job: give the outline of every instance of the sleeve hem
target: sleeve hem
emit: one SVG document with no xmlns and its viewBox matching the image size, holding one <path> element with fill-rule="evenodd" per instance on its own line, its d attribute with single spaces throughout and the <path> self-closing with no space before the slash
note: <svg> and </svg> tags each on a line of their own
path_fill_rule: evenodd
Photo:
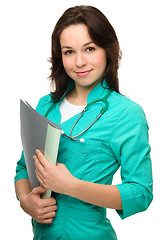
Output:
<svg viewBox="0 0 163 240">
<path fill-rule="evenodd" d="M 145 211 L 149 206 L 152 201 L 153 197 L 152 193 L 147 191 L 146 190 L 143 195 L 143 190 L 142 190 L 140 195 L 140 188 L 136 195 L 134 197 L 129 189 L 130 187 L 130 183 L 126 184 L 122 184 L 116 185 L 119 190 L 121 197 L 122 205 L 122 209 L 124 210 L 116 210 L 116 211 L 122 220 L 128 217 L 137 213 Z M 133 185 L 134 188 L 137 189 L 137 188 L 136 184 L 135 186 Z"/>
<path fill-rule="evenodd" d="M 28 175 L 24 174 L 25 175 L 20 175 L 15 177 L 14 182 L 14 186 L 16 182 L 21 179 L 29 179 Z"/>
</svg>

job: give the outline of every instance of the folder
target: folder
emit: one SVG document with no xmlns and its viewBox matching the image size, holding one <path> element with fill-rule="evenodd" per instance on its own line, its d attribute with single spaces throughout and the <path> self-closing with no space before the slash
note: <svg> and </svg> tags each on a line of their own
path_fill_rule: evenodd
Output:
<svg viewBox="0 0 163 240">
<path fill-rule="evenodd" d="M 40 114 L 29 105 L 28 102 L 24 102 L 20 99 L 20 120 L 21 138 L 23 149 L 25 160 L 31 188 L 32 189 L 36 187 L 40 186 L 40 184 L 37 179 L 35 172 L 35 166 L 33 157 L 36 153 L 35 154 L 36 149 L 39 149 L 44 155 L 48 161 L 54 164 L 56 164 L 61 132 L 61 127 L 56 124 Z M 46 190 L 46 192 L 42 194 L 41 198 L 47 198 L 51 197 L 51 190 Z"/>
</svg>

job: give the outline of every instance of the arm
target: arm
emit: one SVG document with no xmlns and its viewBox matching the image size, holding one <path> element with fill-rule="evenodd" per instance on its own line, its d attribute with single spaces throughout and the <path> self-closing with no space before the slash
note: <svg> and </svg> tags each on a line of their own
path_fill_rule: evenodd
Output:
<svg viewBox="0 0 163 240">
<path fill-rule="evenodd" d="M 55 166 L 50 165 L 41 153 L 42 152 L 37 151 L 37 156 L 34 157 L 37 171 L 36 170 L 37 177 L 42 186 L 48 189 L 75 197 L 87 202 L 104 207 L 112 208 L 116 209 L 121 218 L 123 219 L 136 213 L 146 210 L 150 204 L 153 198 L 152 189 L 152 172 L 150 154 L 150 148 L 148 140 L 148 126 L 143 111 L 139 105 L 133 105 L 126 109 L 120 116 L 111 135 L 110 146 L 117 160 L 121 166 L 121 172 L 122 184 L 115 186 L 110 186 L 82 181 L 73 177 L 64 164 L 58 164 Z"/>
<path fill-rule="evenodd" d="M 150 149 L 148 137 L 148 125 L 146 120 L 145 115 L 142 109 L 139 105 L 135 104 L 128 108 L 123 112 L 118 120 L 112 133 L 110 143 L 110 147 L 114 153 L 115 156 L 121 166 L 121 172 L 122 184 L 117 185 L 121 196 L 123 211 L 117 211 L 120 217 L 123 219 L 139 212 L 145 211 L 149 206 L 153 198 L 152 189 L 153 185 L 152 172 L 152 168 L 150 154 Z"/>
<path fill-rule="evenodd" d="M 76 178 L 70 173 L 64 164 L 58 163 L 55 165 L 49 163 L 41 152 L 42 151 L 36 150 L 37 156 L 35 154 L 34 158 L 36 167 L 36 174 L 38 179 L 40 183 L 44 188 L 49 189 L 55 192 L 62 193 L 74 197 L 92 204 L 98 205 L 102 207 L 106 207 L 109 208 L 122 210 L 121 197 L 118 188 L 115 186 L 105 185 L 89 182 L 83 181 Z"/>
<path fill-rule="evenodd" d="M 55 216 L 55 212 L 57 208 L 56 204 L 56 200 L 53 198 L 45 199 L 41 199 L 40 196 L 41 193 L 45 192 L 44 188 L 40 186 L 40 187 L 36 188 L 31 191 L 26 167 L 24 158 L 24 154 L 22 154 L 22 158 L 18 161 L 16 170 L 15 183 L 15 188 L 17 196 L 20 202 L 20 205 L 23 210 L 37 221 L 41 223 L 51 223 L 54 216 Z"/>
<path fill-rule="evenodd" d="M 105 185 L 96 183 L 88 182 L 77 179 L 74 181 L 74 185 L 68 190 L 67 194 L 71 196 L 87 202 L 92 204 L 107 208 L 122 210 L 122 205 L 120 193 L 117 187 L 112 185 Z"/>
<path fill-rule="evenodd" d="M 16 196 L 17 194 L 18 199 L 20 200 L 23 195 L 25 195 L 29 194 L 31 190 L 30 187 L 29 180 L 27 179 L 22 179 L 18 180 L 15 184 Z"/>
</svg>

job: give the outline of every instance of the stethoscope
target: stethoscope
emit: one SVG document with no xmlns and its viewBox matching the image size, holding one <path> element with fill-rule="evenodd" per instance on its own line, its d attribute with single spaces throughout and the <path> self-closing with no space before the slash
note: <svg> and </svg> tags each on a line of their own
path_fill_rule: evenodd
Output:
<svg viewBox="0 0 163 240">
<path fill-rule="evenodd" d="M 110 95 L 112 91 L 113 90 L 109 90 L 106 95 L 102 98 L 99 98 L 92 101 L 86 105 L 86 106 L 80 114 L 79 116 L 73 125 L 70 132 L 70 135 L 65 134 L 65 133 L 62 129 L 62 135 L 63 135 L 72 140 L 77 141 L 83 142 L 86 140 L 82 138 L 80 139 L 75 139 L 78 137 L 88 130 L 106 111 L 108 108 L 108 106 L 109 104 L 107 99 Z M 74 136 L 72 136 L 72 132 L 77 123 L 85 112 L 88 110 L 91 105 L 97 102 L 101 102 L 99 101 L 104 102 L 104 108 L 103 106 L 100 112 L 96 118 L 88 127 L 78 134 Z M 44 115 L 46 117 L 47 117 L 49 113 L 52 109 L 54 107 L 55 103 L 52 103 L 52 104 L 49 108 Z"/>
</svg>

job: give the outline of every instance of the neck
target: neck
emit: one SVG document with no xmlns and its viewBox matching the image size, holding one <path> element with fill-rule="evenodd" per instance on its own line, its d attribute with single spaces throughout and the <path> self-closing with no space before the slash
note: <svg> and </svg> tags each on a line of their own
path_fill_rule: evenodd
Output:
<svg viewBox="0 0 163 240">
<path fill-rule="evenodd" d="M 96 82 L 88 86 L 82 86 L 76 83 L 75 82 L 75 87 L 66 97 L 69 102 L 76 105 L 87 105 L 87 99 L 88 95 L 90 92 L 100 81 L 96 81 Z"/>
<path fill-rule="evenodd" d="M 93 88 L 92 86 L 84 87 L 76 85 L 75 87 L 66 97 L 69 102 L 76 105 L 80 105 L 82 106 L 87 105 L 87 99 L 88 95 L 92 89 Z"/>
<path fill-rule="evenodd" d="M 77 91 L 75 90 L 77 89 L 73 89 L 66 97 L 66 98 L 71 104 L 78 105 L 82 106 L 87 105 L 87 99 L 88 93 L 86 94 L 81 94 Z"/>
</svg>

